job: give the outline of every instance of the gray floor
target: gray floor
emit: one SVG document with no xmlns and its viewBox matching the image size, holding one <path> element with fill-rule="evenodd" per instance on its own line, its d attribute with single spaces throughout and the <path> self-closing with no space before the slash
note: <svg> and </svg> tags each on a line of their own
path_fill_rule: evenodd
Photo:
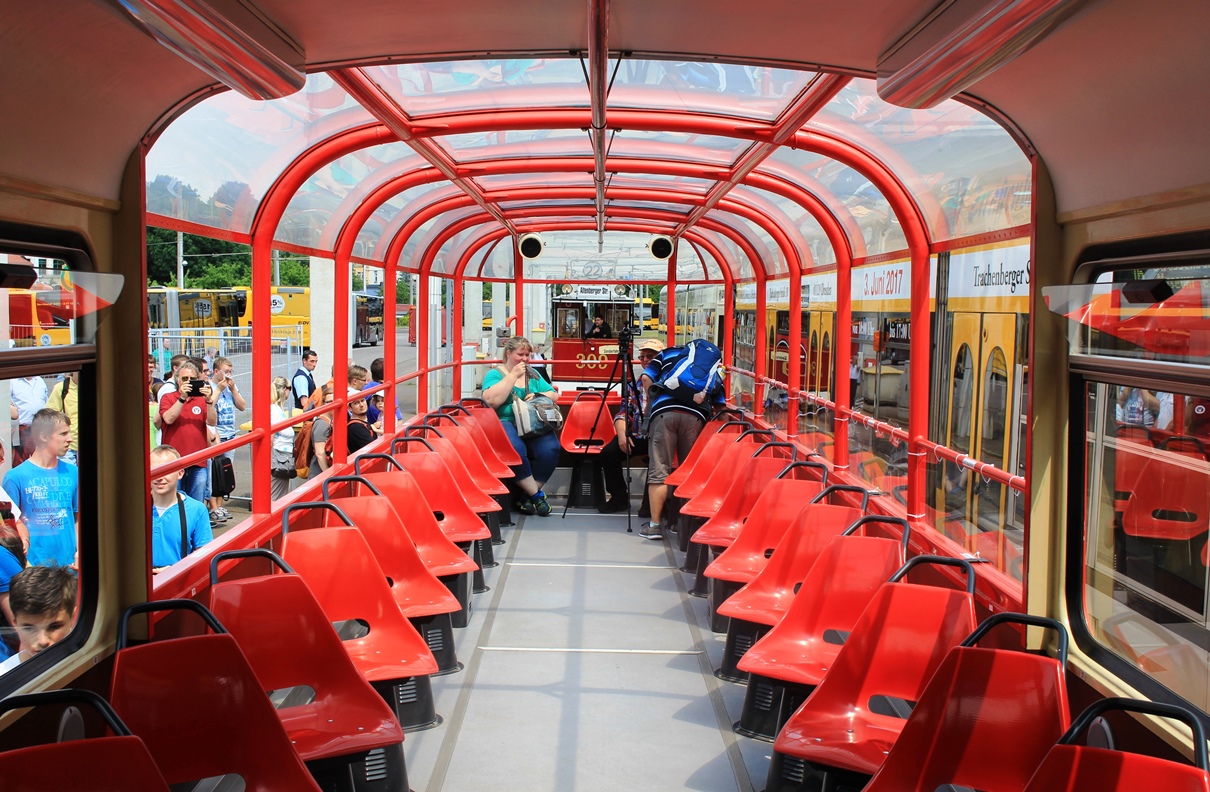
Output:
<svg viewBox="0 0 1210 792">
<path fill-rule="evenodd" d="M 627 517 L 574 510 L 561 520 L 562 501 L 551 518 L 521 517 L 515 527 L 504 529 L 506 544 L 495 548 L 499 566 L 485 571 L 490 592 L 476 595 L 470 627 L 456 631 L 462 672 L 432 679 L 438 709 L 445 721 L 437 728 L 408 735 L 405 743 L 410 785 L 417 792 L 444 790 L 662 790 L 745 791 L 764 788 L 770 746 L 734 735 L 729 725 L 739 717 L 744 688 L 716 680 L 710 670 L 719 665 L 724 638 L 709 631 L 704 600 L 686 595 L 693 579 L 676 570 L 675 536 L 656 543 L 626 533 Z"/>
</svg>

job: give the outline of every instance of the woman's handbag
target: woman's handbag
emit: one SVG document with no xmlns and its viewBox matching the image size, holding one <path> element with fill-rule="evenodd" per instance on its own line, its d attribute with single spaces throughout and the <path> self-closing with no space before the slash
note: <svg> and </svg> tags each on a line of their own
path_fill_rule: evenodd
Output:
<svg viewBox="0 0 1210 792">
<path fill-rule="evenodd" d="M 522 438 L 536 437 L 559 429 L 563 422 L 563 417 L 555 401 L 545 394 L 536 394 L 528 400 L 520 398 L 513 394 L 513 413 L 518 435 Z"/>
<path fill-rule="evenodd" d="M 274 478 L 283 479 L 292 479 L 297 477 L 297 472 L 293 448 L 280 450 L 273 447 L 272 454 L 272 462 L 271 473 Z"/>
</svg>

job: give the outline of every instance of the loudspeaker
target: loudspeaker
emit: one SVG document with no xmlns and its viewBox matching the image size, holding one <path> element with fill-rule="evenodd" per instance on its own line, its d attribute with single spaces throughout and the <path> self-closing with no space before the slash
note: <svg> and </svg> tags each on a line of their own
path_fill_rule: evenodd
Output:
<svg viewBox="0 0 1210 792">
<path fill-rule="evenodd" d="M 540 256 L 543 251 L 544 245 L 542 238 L 538 233 L 528 233 L 521 236 L 518 243 L 519 250 L 522 256 L 527 259 L 534 259 Z"/>
<path fill-rule="evenodd" d="M 671 255 L 674 248 L 674 243 L 671 237 L 663 235 L 653 235 L 648 244 L 648 249 L 653 257 L 660 260 L 667 260 Z"/>
</svg>

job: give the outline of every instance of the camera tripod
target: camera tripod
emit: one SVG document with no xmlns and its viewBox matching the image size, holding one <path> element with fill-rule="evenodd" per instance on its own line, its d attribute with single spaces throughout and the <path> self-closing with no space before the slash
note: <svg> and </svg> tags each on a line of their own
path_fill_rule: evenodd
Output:
<svg viewBox="0 0 1210 792">
<path fill-rule="evenodd" d="M 626 408 L 630 388 L 633 384 L 633 375 L 631 369 L 631 362 L 633 351 L 633 334 L 629 327 L 621 329 L 618 336 L 619 345 L 606 384 L 603 395 L 587 437 L 573 442 L 578 447 L 587 448 L 606 445 L 608 440 L 598 439 L 596 435 L 602 415 L 606 413 L 606 401 L 615 384 L 620 385 L 621 404 L 627 437 L 630 438 L 631 420 L 630 412 Z M 632 513 L 630 495 L 631 475 L 629 462 L 634 446 L 631 438 L 626 451 L 626 475 L 625 479 L 627 514 L 627 532 L 632 533 Z M 561 517 L 565 518 L 571 501 L 569 496 Z M 638 402 L 638 420 L 642 420 L 642 405 Z M 612 420 L 608 425 L 612 428 Z"/>
</svg>

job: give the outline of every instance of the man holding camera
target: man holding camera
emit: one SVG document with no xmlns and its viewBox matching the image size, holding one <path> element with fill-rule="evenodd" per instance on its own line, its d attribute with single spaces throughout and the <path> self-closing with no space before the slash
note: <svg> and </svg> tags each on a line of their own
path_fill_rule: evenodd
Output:
<svg viewBox="0 0 1210 792">
<path fill-rule="evenodd" d="M 160 403 L 160 417 L 162 424 L 162 443 L 174 447 L 182 457 L 205 449 L 209 446 L 207 426 L 217 426 L 216 396 L 209 382 L 201 377 L 195 365 L 189 361 L 177 368 L 176 378 L 177 390 L 162 396 Z M 182 492 L 200 502 L 205 502 L 208 479 L 208 464 L 185 467 L 179 487 Z"/>
</svg>

